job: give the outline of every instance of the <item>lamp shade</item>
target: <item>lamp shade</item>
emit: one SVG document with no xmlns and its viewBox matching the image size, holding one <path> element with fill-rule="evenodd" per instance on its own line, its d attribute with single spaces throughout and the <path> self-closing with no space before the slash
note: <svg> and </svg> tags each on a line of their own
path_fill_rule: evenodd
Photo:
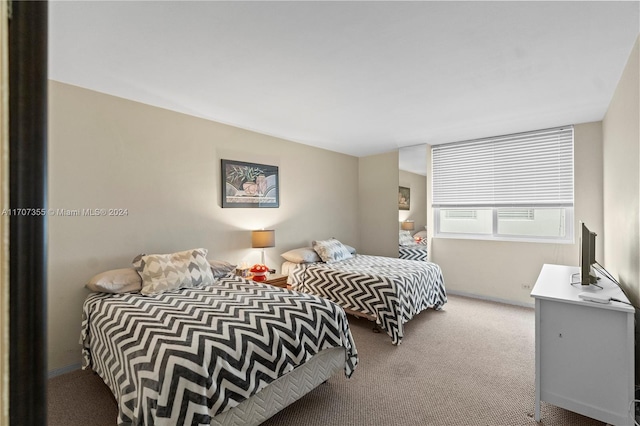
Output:
<svg viewBox="0 0 640 426">
<path fill-rule="evenodd" d="M 414 230 L 414 221 L 403 221 L 401 224 L 401 229 L 404 230 L 410 230 L 408 231 Z"/>
<path fill-rule="evenodd" d="M 260 248 L 275 247 L 275 230 L 253 230 L 252 233 L 252 248 Z"/>
</svg>

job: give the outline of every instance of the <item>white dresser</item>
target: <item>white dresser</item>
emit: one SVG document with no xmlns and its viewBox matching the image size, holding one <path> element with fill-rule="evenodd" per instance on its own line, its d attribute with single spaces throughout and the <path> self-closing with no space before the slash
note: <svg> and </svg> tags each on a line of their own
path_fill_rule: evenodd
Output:
<svg viewBox="0 0 640 426">
<path fill-rule="evenodd" d="M 535 385 L 536 389 L 535 420 L 540 422 L 540 402 L 543 401 L 613 425 L 628 426 L 634 424 L 632 402 L 634 398 L 634 307 L 615 301 L 606 304 L 584 301 L 577 296 L 580 292 L 589 291 L 628 302 L 624 294 L 615 283 L 603 277 L 597 281 L 603 290 L 571 284 L 571 275 L 579 271 L 578 267 L 544 264 L 531 294 L 535 299 L 535 354 L 536 370 Z"/>
</svg>

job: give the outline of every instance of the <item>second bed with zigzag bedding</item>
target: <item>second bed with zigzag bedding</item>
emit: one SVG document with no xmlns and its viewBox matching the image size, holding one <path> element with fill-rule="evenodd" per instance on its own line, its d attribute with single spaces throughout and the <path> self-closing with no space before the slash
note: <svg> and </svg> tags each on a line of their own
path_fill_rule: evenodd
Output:
<svg viewBox="0 0 640 426">
<path fill-rule="evenodd" d="M 240 417 L 234 420 L 227 414 L 283 379 L 296 377 L 296 371 L 309 372 L 303 368 L 310 364 L 315 368 L 318 364 L 315 360 L 331 351 L 336 354 L 342 353 L 342 366 L 348 378 L 357 365 L 358 357 L 344 311 L 334 303 L 312 295 L 294 292 L 232 276 L 226 276 L 209 285 L 153 295 L 93 293 L 84 302 L 81 341 L 83 348 L 83 368 L 90 368 L 102 378 L 115 396 L 119 408 L 118 425 L 163 424 L 211 424 L 235 422 L 242 424 L 256 424 L 269 415 L 256 420 L 253 406 L 246 411 L 253 420 Z M 284 381 L 281 388 L 290 393 L 291 382 Z M 316 386 L 328 377 L 322 376 L 316 383 L 308 386 Z M 272 406 L 275 400 L 267 398 L 267 404 Z M 341 367 L 338 358 L 334 368 Z"/>
<path fill-rule="evenodd" d="M 347 310 L 371 317 L 391 337 L 393 345 L 401 343 L 404 334 L 403 325 L 420 312 L 429 308 L 440 310 L 447 300 L 443 277 L 440 267 L 436 264 L 428 262 L 358 254 L 337 262 L 329 263 L 319 262 L 290 265 L 288 281 L 292 289 L 324 297 L 338 304 Z"/>
</svg>

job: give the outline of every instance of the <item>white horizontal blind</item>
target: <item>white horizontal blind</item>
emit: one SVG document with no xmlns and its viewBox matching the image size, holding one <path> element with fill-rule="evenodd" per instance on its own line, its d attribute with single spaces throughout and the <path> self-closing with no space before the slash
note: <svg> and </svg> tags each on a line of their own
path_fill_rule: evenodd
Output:
<svg viewBox="0 0 640 426">
<path fill-rule="evenodd" d="M 532 206 L 573 206 L 573 127 L 558 128 L 457 143 L 437 145 L 432 149 L 433 173 L 433 207 L 461 207 L 472 206 L 477 207 Z"/>
</svg>

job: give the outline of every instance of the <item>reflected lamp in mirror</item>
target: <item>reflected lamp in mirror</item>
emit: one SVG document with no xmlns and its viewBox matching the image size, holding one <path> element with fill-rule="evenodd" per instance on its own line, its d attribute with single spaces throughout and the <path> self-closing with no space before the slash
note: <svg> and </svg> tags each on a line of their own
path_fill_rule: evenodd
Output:
<svg viewBox="0 0 640 426">
<path fill-rule="evenodd" d="M 414 229 L 414 221 L 404 221 L 402 222 L 401 223 L 401 228 L 402 230 L 413 231 Z"/>
<path fill-rule="evenodd" d="M 263 266 L 265 263 L 265 248 L 275 247 L 275 230 L 253 230 L 252 233 L 252 248 L 262 248 L 261 263 Z"/>
</svg>

